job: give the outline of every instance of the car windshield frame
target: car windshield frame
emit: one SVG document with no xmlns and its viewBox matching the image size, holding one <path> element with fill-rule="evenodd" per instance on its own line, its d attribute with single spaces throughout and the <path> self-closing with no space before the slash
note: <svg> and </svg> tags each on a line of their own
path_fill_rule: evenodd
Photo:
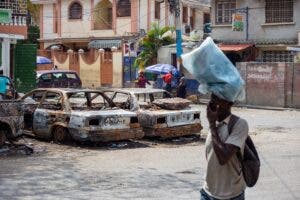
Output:
<svg viewBox="0 0 300 200">
<path fill-rule="evenodd" d="M 112 100 L 103 93 L 98 91 L 73 91 L 67 93 L 67 100 L 70 106 L 70 110 L 74 111 L 87 110 L 91 110 L 89 111 L 95 110 L 112 109 L 116 105 L 111 101 Z M 98 105 L 98 107 L 94 104 L 93 106 L 93 101 L 98 98 L 96 97 L 102 97 L 103 101 L 103 105 Z M 77 95 L 79 94 L 82 96 L 78 96 L 77 98 L 79 99 L 83 99 L 83 102 L 78 101 L 78 103 L 76 102 L 72 102 L 71 99 L 72 97 L 76 98 L 76 95 Z M 83 97 L 82 95 L 83 93 L 84 95 Z M 90 95 L 95 94 L 92 96 Z"/>
</svg>

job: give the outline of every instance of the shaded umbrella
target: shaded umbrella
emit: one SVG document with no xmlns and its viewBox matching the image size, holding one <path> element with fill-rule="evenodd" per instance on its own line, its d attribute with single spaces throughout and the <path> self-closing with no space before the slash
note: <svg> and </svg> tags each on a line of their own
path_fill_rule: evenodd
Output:
<svg viewBox="0 0 300 200">
<path fill-rule="evenodd" d="M 172 74 L 176 76 L 177 75 L 179 74 L 179 71 L 173 66 L 169 64 L 154 64 L 156 65 L 149 66 L 145 68 L 145 72 L 147 72 L 157 74 L 166 74 L 170 71 L 172 71 Z"/>
<path fill-rule="evenodd" d="M 51 60 L 46 57 L 41 56 L 37 56 L 36 60 L 36 64 L 50 64 L 53 62 Z"/>
</svg>

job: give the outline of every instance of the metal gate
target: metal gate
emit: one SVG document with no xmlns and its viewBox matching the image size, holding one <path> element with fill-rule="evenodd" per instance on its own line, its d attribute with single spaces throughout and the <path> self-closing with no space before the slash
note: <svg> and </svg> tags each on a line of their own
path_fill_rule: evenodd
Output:
<svg viewBox="0 0 300 200">
<path fill-rule="evenodd" d="M 105 52 L 104 57 L 104 59 L 101 64 L 100 74 L 101 80 L 101 85 L 104 86 L 111 86 L 113 82 L 113 70 L 112 53 L 110 52 Z"/>
<path fill-rule="evenodd" d="M 296 108 L 300 108 L 300 64 L 297 64 L 293 63 L 293 70 L 292 87 L 292 107 Z"/>
<path fill-rule="evenodd" d="M 126 57 L 128 56 L 124 57 L 124 62 L 123 60 L 124 65 L 123 70 L 123 85 L 126 87 L 134 87 L 134 85 L 132 83 L 136 80 L 137 76 L 137 70 L 134 66 L 134 62 L 136 58 L 137 57 Z"/>
<path fill-rule="evenodd" d="M 35 44 L 18 44 L 15 46 L 14 53 L 14 80 L 17 91 L 25 93 L 35 88 L 36 84 L 36 65 L 37 45 Z"/>
</svg>

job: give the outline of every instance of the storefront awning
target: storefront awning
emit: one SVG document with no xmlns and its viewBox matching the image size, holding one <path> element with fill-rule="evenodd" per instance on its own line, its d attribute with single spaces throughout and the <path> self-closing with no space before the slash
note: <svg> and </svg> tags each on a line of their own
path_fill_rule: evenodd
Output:
<svg viewBox="0 0 300 200">
<path fill-rule="evenodd" d="M 241 51 L 253 46 L 253 44 L 219 44 L 218 46 L 222 51 L 227 52 L 236 52 Z"/>
<path fill-rule="evenodd" d="M 121 45 L 121 40 L 94 40 L 90 42 L 89 41 L 88 47 L 90 48 L 101 49 L 115 47 L 119 48 Z"/>
</svg>

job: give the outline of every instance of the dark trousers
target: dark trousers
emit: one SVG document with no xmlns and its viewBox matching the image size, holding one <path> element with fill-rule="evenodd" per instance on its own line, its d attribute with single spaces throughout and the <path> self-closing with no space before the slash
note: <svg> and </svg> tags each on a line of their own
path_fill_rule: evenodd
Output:
<svg viewBox="0 0 300 200">
<path fill-rule="evenodd" d="M 212 197 L 206 193 L 203 189 L 201 189 L 200 193 L 201 197 L 200 195 L 200 200 L 219 200 L 219 199 Z M 241 194 L 235 197 L 228 199 L 229 200 L 245 200 L 245 195 L 244 190 Z"/>
<path fill-rule="evenodd" d="M 172 89 L 171 84 L 166 84 L 165 89 L 165 90 L 171 93 L 172 91 Z"/>
</svg>

